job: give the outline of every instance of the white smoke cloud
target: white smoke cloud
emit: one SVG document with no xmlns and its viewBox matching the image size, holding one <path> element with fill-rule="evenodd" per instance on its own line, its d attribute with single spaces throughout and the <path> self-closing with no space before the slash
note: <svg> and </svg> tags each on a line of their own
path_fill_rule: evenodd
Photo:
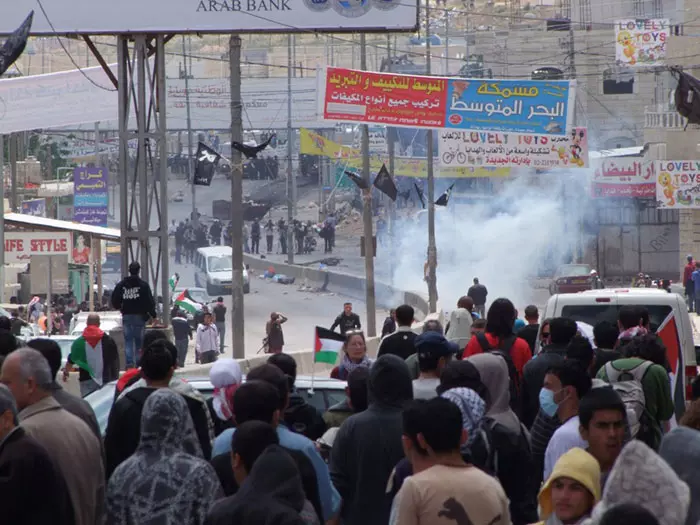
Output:
<svg viewBox="0 0 700 525">
<path fill-rule="evenodd" d="M 438 255 L 437 282 L 441 306 L 449 311 L 454 307 L 459 297 L 465 295 L 475 276 L 489 289 L 489 302 L 499 297 L 506 297 L 512 300 L 521 313 L 524 306 L 532 302 L 531 278 L 554 268 L 576 249 L 581 241 L 580 218 L 589 202 L 586 186 L 586 173 L 580 170 L 567 173 L 528 175 L 506 182 L 503 191 L 477 205 L 458 204 L 455 197 L 446 209 L 436 208 L 436 235 Z M 423 279 L 423 268 L 427 253 L 427 212 L 421 221 L 406 218 L 397 220 L 394 231 L 394 241 L 397 248 L 394 264 L 393 282 L 401 288 L 427 291 L 427 286 Z"/>
</svg>

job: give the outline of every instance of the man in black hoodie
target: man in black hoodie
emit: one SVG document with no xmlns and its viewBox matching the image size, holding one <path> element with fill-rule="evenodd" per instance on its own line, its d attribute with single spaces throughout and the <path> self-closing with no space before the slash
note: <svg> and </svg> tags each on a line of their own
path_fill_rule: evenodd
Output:
<svg viewBox="0 0 700 525">
<path fill-rule="evenodd" d="M 569 318 L 559 317 L 551 320 L 549 325 L 551 341 L 549 345 L 543 348 L 536 359 L 531 360 L 524 366 L 521 392 L 523 412 L 522 422 L 530 429 L 539 410 L 539 394 L 542 387 L 547 370 L 565 359 L 567 346 L 576 334 L 578 329 L 575 321 Z"/>
<path fill-rule="evenodd" d="M 289 429 L 293 431 L 304 435 L 313 441 L 315 441 L 321 437 L 326 430 L 326 425 L 320 412 L 306 401 L 295 389 L 295 382 L 297 374 L 297 364 L 293 357 L 287 354 L 282 353 L 275 354 L 268 358 L 268 363 L 273 365 L 280 369 L 287 377 L 289 385 L 289 392 L 288 403 L 283 415 L 283 420 Z"/>
<path fill-rule="evenodd" d="M 114 405 L 110 413 L 104 442 L 106 457 L 106 473 L 108 479 L 119 464 L 131 456 L 137 449 L 141 433 L 141 417 L 145 403 L 149 396 L 160 388 L 168 388 L 175 369 L 174 351 L 167 346 L 173 344 L 163 340 L 158 340 L 145 348 L 141 362 L 141 375 L 148 386 L 136 388 L 124 394 Z M 206 406 L 197 400 L 184 395 L 204 457 L 207 461 L 211 457 L 212 447 L 209 434 Z"/>
<path fill-rule="evenodd" d="M 233 523 L 244 525 L 272 524 L 281 525 L 312 525 L 319 524 L 318 517 L 311 503 L 306 499 L 300 474 L 295 462 L 286 450 L 279 446 L 279 440 L 275 428 L 270 424 L 260 421 L 248 421 L 239 426 L 232 439 L 231 462 L 233 466 L 233 473 L 239 488 L 235 494 L 217 502 L 210 511 L 205 525 L 221 525 Z"/>
<path fill-rule="evenodd" d="M 341 427 L 334 442 L 330 458 L 331 479 L 343 499 L 342 520 L 344 525 L 385 525 L 389 521 L 392 499 L 386 492 L 387 481 L 396 464 L 404 457 L 402 442 L 402 411 L 404 404 L 412 399 L 413 392 L 411 376 L 405 361 L 395 355 L 385 355 L 378 358 L 371 368 L 368 384 L 369 406 L 364 412 L 350 416 Z"/>
<path fill-rule="evenodd" d="M 341 335 L 345 335 L 346 332 L 352 330 L 357 330 L 361 329 L 361 325 L 359 315 L 358 315 L 352 311 L 352 303 L 346 302 L 344 305 L 343 312 L 337 316 L 330 328 L 333 332 L 337 326 L 338 327 Z"/>
<path fill-rule="evenodd" d="M 141 267 L 138 262 L 133 261 L 129 266 L 129 276 L 117 283 L 112 294 L 111 300 L 113 307 L 121 312 L 125 343 L 125 359 L 127 368 L 133 367 L 138 361 L 136 353 L 141 350 L 146 321 L 150 318 L 155 319 L 157 316 L 154 298 L 149 284 L 139 277 Z"/>
</svg>

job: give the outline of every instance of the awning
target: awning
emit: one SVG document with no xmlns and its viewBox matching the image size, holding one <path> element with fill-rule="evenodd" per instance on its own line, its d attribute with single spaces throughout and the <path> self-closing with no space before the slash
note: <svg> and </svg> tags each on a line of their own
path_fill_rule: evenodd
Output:
<svg viewBox="0 0 700 525">
<path fill-rule="evenodd" d="M 121 238 L 121 233 L 119 229 L 113 228 L 108 228 L 65 221 L 29 215 L 14 213 L 5 213 L 4 218 L 5 223 L 29 230 L 40 231 L 66 231 L 78 233 L 84 233 L 103 240 L 119 242 Z"/>
</svg>

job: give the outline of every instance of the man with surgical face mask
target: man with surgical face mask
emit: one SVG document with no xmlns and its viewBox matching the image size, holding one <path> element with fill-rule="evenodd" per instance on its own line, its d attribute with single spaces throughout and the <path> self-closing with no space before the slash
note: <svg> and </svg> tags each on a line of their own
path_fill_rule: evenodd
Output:
<svg viewBox="0 0 700 525">
<path fill-rule="evenodd" d="M 566 360 L 551 367 L 546 373 L 543 387 L 540 392 L 540 407 L 547 416 L 552 417 L 556 415 L 562 424 L 552 436 L 547 446 L 544 464 L 544 479 L 548 479 L 558 459 L 569 450 L 576 447 L 586 449 L 588 444 L 581 436 L 579 430 L 580 424 L 578 415 L 580 399 L 590 390 L 592 381 L 586 370 L 576 360 Z"/>
</svg>

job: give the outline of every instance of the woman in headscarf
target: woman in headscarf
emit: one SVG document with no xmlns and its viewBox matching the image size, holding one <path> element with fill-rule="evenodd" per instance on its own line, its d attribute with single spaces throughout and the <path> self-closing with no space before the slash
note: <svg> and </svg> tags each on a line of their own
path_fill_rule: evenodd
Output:
<svg viewBox="0 0 700 525">
<path fill-rule="evenodd" d="M 510 512 L 513 525 L 522 525 L 534 523 L 538 518 L 537 513 L 536 496 L 538 487 L 534 479 L 534 470 L 528 432 L 510 407 L 510 380 L 505 359 L 497 355 L 486 353 L 472 355 L 466 360 L 475 366 L 479 373 L 481 381 L 487 389 L 489 400 L 482 428 L 485 439 L 477 440 L 472 449 L 473 463 L 488 472 L 497 476 L 510 501 Z"/>
<path fill-rule="evenodd" d="M 561 456 L 556 463 L 550 476 L 543 485 L 539 495 L 540 514 L 543 521 L 537 525 L 548 525 L 579 524 L 589 516 L 595 504 L 600 500 L 601 490 L 600 478 L 601 474 L 599 465 L 596 459 L 583 449 L 573 448 Z"/>
<path fill-rule="evenodd" d="M 144 406 L 141 422 L 141 436 L 139 446 L 131 457 L 119 465 L 109 480 L 106 497 L 107 525 L 202 525 L 213 502 L 222 496 L 221 485 L 213 468 L 204 460 L 186 402 L 181 395 L 163 387 L 148 397 Z"/>
<path fill-rule="evenodd" d="M 214 389 L 213 396 L 206 401 L 214 424 L 214 433 L 215 437 L 222 433 L 226 429 L 235 427 L 235 421 L 233 409 L 233 397 L 236 390 L 242 383 L 242 372 L 238 362 L 230 358 L 224 358 L 216 361 L 212 366 L 210 370 L 210 381 Z"/>
<path fill-rule="evenodd" d="M 685 525 L 688 513 L 691 496 L 689 487 L 660 456 L 640 440 L 632 440 L 624 447 L 608 477 L 601 502 L 594 508 L 590 520 L 585 521 L 583 525 L 598 525 L 608 509 L 622 503 L 639 504 L 653 514 L 661 525 Z"/>
<path fill-rule="evenodd" d="M 372 362 L 367 356 L 367 350 L 363 331 L 357 330 L 345 332 L 345 339 L 341 363 L 332 370 L 330 377 L 336 379 L 346 381 L 349 374 L 358 367 L 370 367 Z"/>
</svg>

